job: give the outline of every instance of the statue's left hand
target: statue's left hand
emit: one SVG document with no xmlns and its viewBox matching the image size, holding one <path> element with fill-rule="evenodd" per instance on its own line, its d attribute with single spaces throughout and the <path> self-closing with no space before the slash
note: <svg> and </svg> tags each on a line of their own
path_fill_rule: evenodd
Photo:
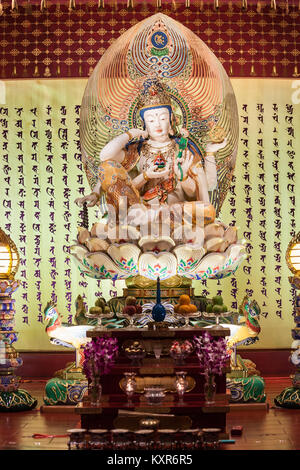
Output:
<svg viewBox="0 0 300 470">
<path fill-rule="evenodd" d="M 193 155 L 191 154 L 186 158 L 182 157 L 176 160 L 175 166 L 174 170 L 177 177 L 180 180 L 185 177 L 186 177 L 187 174 L 189 169 L 193 162 Z M 181 172 L 178 165 L 179 163 L 181 164 L 182 172 L 181 174 Z"/>
<path fill-rule="evenodd" d="M 216 153 L 219 150 L 223 148 L 227 145 L 227 138 L 226 138 L 220 143 L 215 143 L 209 142 L 206 147 L 206 152 Z"/>
</svg>

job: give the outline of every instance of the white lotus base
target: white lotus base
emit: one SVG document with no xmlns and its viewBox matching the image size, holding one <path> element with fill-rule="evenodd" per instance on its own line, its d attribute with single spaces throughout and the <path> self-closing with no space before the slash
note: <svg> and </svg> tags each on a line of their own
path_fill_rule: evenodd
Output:
<svg viewBox="0 0 300 470">
<path fill-rule="evenodd" d="M 159 277 L 161 281 L 177 275 L 194 280 L 209 279 L 220 279 L 229 276 L 234 273 L 246 257 L 243 241 L 231 244 L 224 252 L 208 252 L 202 247 L 195 248 L 188 244 L 176 246 L 170 242 L 166 250 L 166 240 L 158 239 L 153 241 L 157 245 L 163 241 L 165 250 L 159 251 L 143 251 L 137 244 L 128 242 L 108 244 L 107 250 L 92 252 L 83 244 L 78 243 L 73 245 L 70 252 L 80 271 L 90 278 L 101 279 L 120 280 L 139 275 L 155 281 Z"/>
</svg>

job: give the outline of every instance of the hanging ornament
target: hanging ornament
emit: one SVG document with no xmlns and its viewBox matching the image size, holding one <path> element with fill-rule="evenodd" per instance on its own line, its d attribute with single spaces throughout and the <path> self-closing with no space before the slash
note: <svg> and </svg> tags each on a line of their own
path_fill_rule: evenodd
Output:
<svg viewBox="0 0 300 470">
<path fill-rule="evenodd" d="M 300 76 L 300 73 L 298 73 L 298 67 L 296 64 L 294 67 L 294 72 L 292 76 L 297 78 L 298 77 Z"/>
<path fill-rule="evenodd" d="M 190 0 L 186 0 L 185 2 L 185 6 L 186 8 L 190 8 Z"/>
<path fill-rule="evenodd" d="M 245 11 L 247 10 L 247 0 L 242 0 L 242 10 Z"/>
<path fill-rule="evenodd" d="M 12 0 L 11 7 L 11 11 L 17 11 L 18 9 L 18 7 L 17 0 Z"/>
<path fill-rule="evenodd" d="M 45 68 L 44 76 L 48 78 L 51 76 L 50 68 L 47 66 Z"/>
<path fill-rule="evenodd" d="M 44 12 L 47 8 L 47 0 L 41 0 L 40 9 L 41 12 Z"/>
<path fill-rule="evenodd" d="M 0 15 L 1 17 L 4 13 L 4 10 L 1 0 L 0 1 Z"/>
<path fill-rule="evenodd" d="M 289 14 L 289 5 L 288 0 L 286 0 L 286 5 L 285 10 L 286 14 Z"/>
<path fill-rule="evenodd" d="M 273 65 L 272 72 L 271 76 L 276 77 L 274 76 L 278 76 L 276 65 Z"/>
<path fill-rule="evenodd" d="M 36 63 L 34 70 L 33 77 L 38 77 L 39 75 L 38 65 Z"/>
<path fill-rule="evenodd" d="M 276 10 L 276 0 L 271 0 L 271 8 L 272 10 Z"/>
<path fill-rule="evenodd" d="M 105 1 L 103 0 L 99 0 L 98 3 L 98 9 L 104 9 L 105 7 Z"/>
<path fill-rule="evenodd" d="M 134 7 L 133 0 L 127 0 L 127 8 L 129 9 L 133 9 Z"/>
<path fill-rule="evenodd" d="M 29 0 L 27 0 L 25 7 L 25 12 L 28 14 L 26 15 L 31 15 L 32 13 L 32 6 Z"/>
<path fill-rule="evenodd" d="M 219 9 L 219 0 L 214 0 L 214 9 L 217 10 Z"/>
<path fill-rule="evenodd" d="M 261 2 L 258 1 L 257 6 L 257 12 L 260 13 L 261 13 L 262 7 Z"/>
<path fill-rule="evenodd" d="M 157 8 L 161 8 L 162 7 L 162 3 L 161 0 L 157 0 Z"/>
<path fill-rule="evenodd" d="M 75 4 L 75 0 L 69 0 L 69 11 L 75 10 L 76 6 Z"/>
</svg>

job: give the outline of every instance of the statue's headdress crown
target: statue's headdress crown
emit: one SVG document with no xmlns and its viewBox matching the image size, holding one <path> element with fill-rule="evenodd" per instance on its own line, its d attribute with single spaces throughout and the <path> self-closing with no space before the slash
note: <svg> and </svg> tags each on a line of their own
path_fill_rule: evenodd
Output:
<svg viewBox="0 0 300 470">
<path fill-rule="evenodd" d="M 152 108 L 165 106 L 171 108 L 171 101 L 170 96 L 165 87 L 162 83 L 157 80 L 149 79 L 144 82 L 142 93 L 141 91 L 138 101 L 138 107 L 141 113 L 147 109 Z"/>
</svg>

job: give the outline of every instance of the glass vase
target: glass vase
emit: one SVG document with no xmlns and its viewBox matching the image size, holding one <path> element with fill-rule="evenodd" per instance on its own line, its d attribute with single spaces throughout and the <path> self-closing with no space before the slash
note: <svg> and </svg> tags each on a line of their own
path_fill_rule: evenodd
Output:
<svg viewBox="0 0 300 470">
<path fill-rule="evenodd" d="M 205 373 L 205 379 L 204 390 L 205 400 L 206 404 L 214 404 L 215 402 L 216 390 L 215 375 L 211 373 L 207 373 L 206 375 Z"/>
<path fill-rule="evenodd" d="M 183 403 L 183 397 L 188 387 L 188 382 L 186 376 L 187 373 L 183 371 L 178 371 L 180 372 L 176 372 L 176 376 L 175 385 L 179 399 L 179 403 Z"/>
<path fill-rule="evenodd" d="M 89 386 L 89 391 L 90 401 L 92 406 L 100 406 L 102 393 L 102 387 L 100 383 L 100 377 L 94 377 L 91 382 Z"/>
</svg>

